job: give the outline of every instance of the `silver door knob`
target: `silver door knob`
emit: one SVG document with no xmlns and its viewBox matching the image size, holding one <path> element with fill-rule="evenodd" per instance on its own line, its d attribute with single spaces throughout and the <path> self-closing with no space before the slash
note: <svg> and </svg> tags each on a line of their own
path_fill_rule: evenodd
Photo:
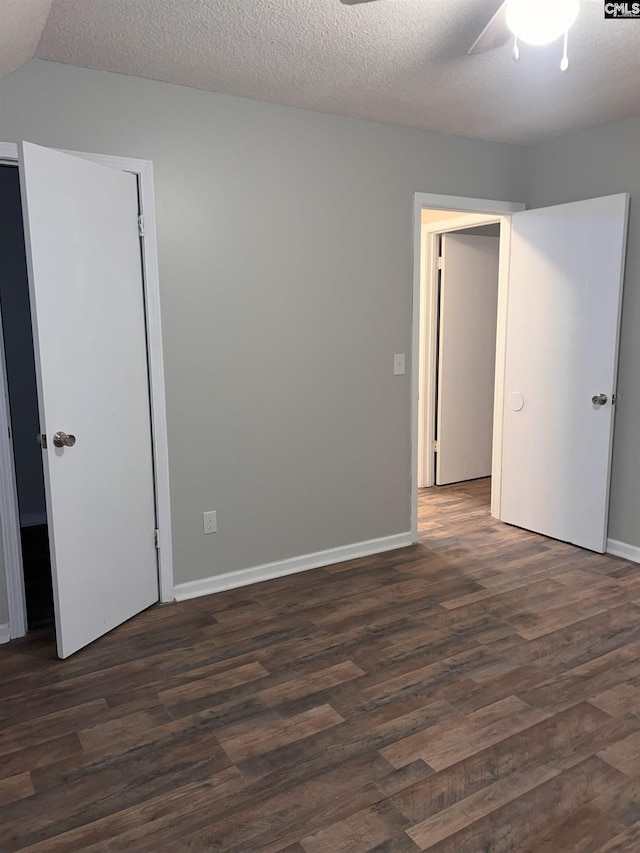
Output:
<svg viewBox="0 0 640 853">
<path fill-rule="evenodd" d="M 74 435 L 66 433 L 62 431 L 59 431 L 54 434 L 53 438 L 53 442 L 56 447 L 72 447 L 76 444 L 76 439 Z"/>
<path fill-rule="evenodd" d="M 606 404 L 608 400 L 607 394 L 600 394 L 592 397 L 592 403 L 597 406 L 602 406 Z"/>
</svg>

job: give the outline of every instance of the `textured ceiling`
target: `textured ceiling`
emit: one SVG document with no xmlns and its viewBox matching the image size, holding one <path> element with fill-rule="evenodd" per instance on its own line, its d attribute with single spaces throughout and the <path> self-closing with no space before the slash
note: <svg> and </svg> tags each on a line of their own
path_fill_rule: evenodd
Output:
<svg viewBox="0 0 640 853">
<path fill-rule="evenodd" d="M 486 55 L 468 56 L 466 51 L 499 4 L 499 0 L 387 0 L 349 7 L 336 0 L 55 0 L 36 53 L 39 58 L 155 79 L 234 95 L 431 130 L 524 144 L 597 124 L 640 115 L 640 21 L 626 20 L 603 21 L 603 2 L 582 0 L 580 15 L 570 34 L 570 70 L 563 74 L 559 69 L 561 41 L 542 49 L 522 46 L 520 63 L 512 62 L 509 45 Z"/>
</svg>

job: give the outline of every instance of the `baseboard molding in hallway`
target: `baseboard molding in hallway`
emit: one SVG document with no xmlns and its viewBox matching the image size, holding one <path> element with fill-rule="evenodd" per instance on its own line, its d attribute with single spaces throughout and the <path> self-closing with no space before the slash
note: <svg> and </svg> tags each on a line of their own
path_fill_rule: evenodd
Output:
<svg viewBox="0 0 640 853">
<path fill-rule="evenodd" d="M 611 555 L 623 558 L 636 563 L 640 563 L 640 547 L 634 546 L 626 543 L 611 539 L 607 539 L 606 552 Z"/>
</svg>

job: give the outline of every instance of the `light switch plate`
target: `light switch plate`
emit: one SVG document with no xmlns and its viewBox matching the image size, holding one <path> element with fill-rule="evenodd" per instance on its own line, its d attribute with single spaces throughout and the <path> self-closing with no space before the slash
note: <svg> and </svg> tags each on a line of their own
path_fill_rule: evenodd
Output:
<svg viewBox="0 0 640 853">
<path fill-rule="evenodd" d="M 394 354 L 394 375 L 405 375 L 405 354 Z"/>
</svg>

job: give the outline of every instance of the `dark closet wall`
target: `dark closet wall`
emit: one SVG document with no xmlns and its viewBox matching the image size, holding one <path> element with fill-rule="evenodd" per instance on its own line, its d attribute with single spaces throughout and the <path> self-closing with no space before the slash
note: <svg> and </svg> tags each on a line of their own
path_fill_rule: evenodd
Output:
<svg viewBox="0 0 640 853">
<path fill-rule="evenodd" d="M 41 452 L 36 440 L 39 428 L 35 371 L 20 195 L 18 169 L 11 166 L 0 166 L 0 299 L 10 400 L 14 450 L 16 463 L 18 495 L 21 519 L 33 522 L 39 517 L 44 522 L 45 507 Z"/>
</svg>

